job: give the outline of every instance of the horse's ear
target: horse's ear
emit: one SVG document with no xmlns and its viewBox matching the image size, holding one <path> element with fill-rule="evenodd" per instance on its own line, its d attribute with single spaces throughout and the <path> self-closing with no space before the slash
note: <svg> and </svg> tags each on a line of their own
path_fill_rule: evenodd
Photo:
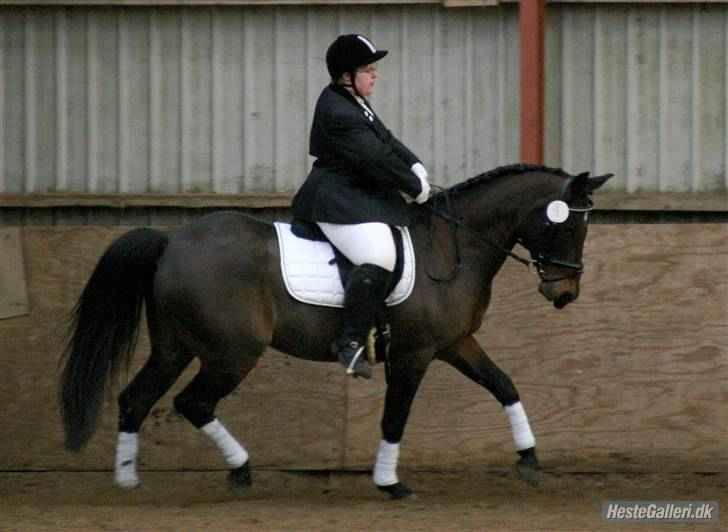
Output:
<svg viewBox="0 0 728 532">
<path fill-rule="evenodd" d="M 610 173 L 599 176 L 588 178 L 586 186 L 587 193 L 591 193 L 595 190 L 599 188 L 607 181 L 615 175 Z"/>
<path fill-rule="evenodd" d="M 583 172 L 573 177 L 570 184 L 571 191 L 575 196 L 589 195 L 594 191 L 602 186 L 605 182 L 611 178 L 615 174 L 606 174 L 599 176 L 589 177 L 589 172 Z"/>
</svg>

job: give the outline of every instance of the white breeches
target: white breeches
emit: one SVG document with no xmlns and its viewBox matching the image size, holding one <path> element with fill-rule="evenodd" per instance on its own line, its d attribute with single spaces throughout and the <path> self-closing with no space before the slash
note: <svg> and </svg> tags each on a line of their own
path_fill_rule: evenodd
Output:
<svg viewBox="0 0 728 532">
<path fill-rule="evenodd" d="M 394 271 L 396 259 L 396 247 L 388 224 L 376 222 L 357 224 L 334 224 L 319 222 L 317 224 L 325 235 L 334 246 L 355 265 L 374 264 L 391 272 Z"/>
</svg>

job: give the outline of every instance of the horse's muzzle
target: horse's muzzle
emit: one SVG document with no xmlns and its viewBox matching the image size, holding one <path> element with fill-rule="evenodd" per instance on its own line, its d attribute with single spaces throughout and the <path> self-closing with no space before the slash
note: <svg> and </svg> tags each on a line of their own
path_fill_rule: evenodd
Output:
<svg viewBox="0 0 728 532">
<path fill-rule="evenodd" d="M 579 294 L 579 283 L 578 279 L 570 278 L 572 279 L 564 279 L 556 281 L 542 281 L 539 285 L 539 291 L 548 301 L 552 302 L 555 308 L 561 309 L 577 299 Z"/>
</svg>

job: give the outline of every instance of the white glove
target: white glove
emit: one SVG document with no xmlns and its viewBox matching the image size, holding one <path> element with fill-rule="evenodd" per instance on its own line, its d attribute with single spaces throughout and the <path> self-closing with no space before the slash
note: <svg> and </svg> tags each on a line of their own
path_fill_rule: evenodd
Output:
<svg viewBox="0 0 728 532">
<path fill-rule="evenodd" d="M 418 163 L 413 164 L 411 168 L 412 172 L 419 178 L 421 186 L 421 192 L 414 200 L 416 203 L 421 204 L 425 203 L 429 198 L 431 188 L 427 180 L 428 176 L 428 173 L 424 166 L 420 162 L 416 162 Z"/>
</svg>

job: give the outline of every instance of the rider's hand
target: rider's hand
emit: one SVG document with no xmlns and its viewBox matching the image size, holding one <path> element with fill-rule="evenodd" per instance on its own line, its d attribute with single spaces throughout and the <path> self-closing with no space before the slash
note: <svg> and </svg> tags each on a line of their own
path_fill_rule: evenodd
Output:
<svg viewBox="0 0 728 532">
<path fill-rule="evenodd" d="M 421 204 L 425 203 L 429 198 L 431 188 L 427 179 L 428 177 L 428 173 L 424 166 L 420 162 L 416 162 L 418 163 L 413 164 L 411 168 L 412 172 L 419 178 L 421 186 L 421 192 L 414 200 L 416 203 Z"/>
</svg>

